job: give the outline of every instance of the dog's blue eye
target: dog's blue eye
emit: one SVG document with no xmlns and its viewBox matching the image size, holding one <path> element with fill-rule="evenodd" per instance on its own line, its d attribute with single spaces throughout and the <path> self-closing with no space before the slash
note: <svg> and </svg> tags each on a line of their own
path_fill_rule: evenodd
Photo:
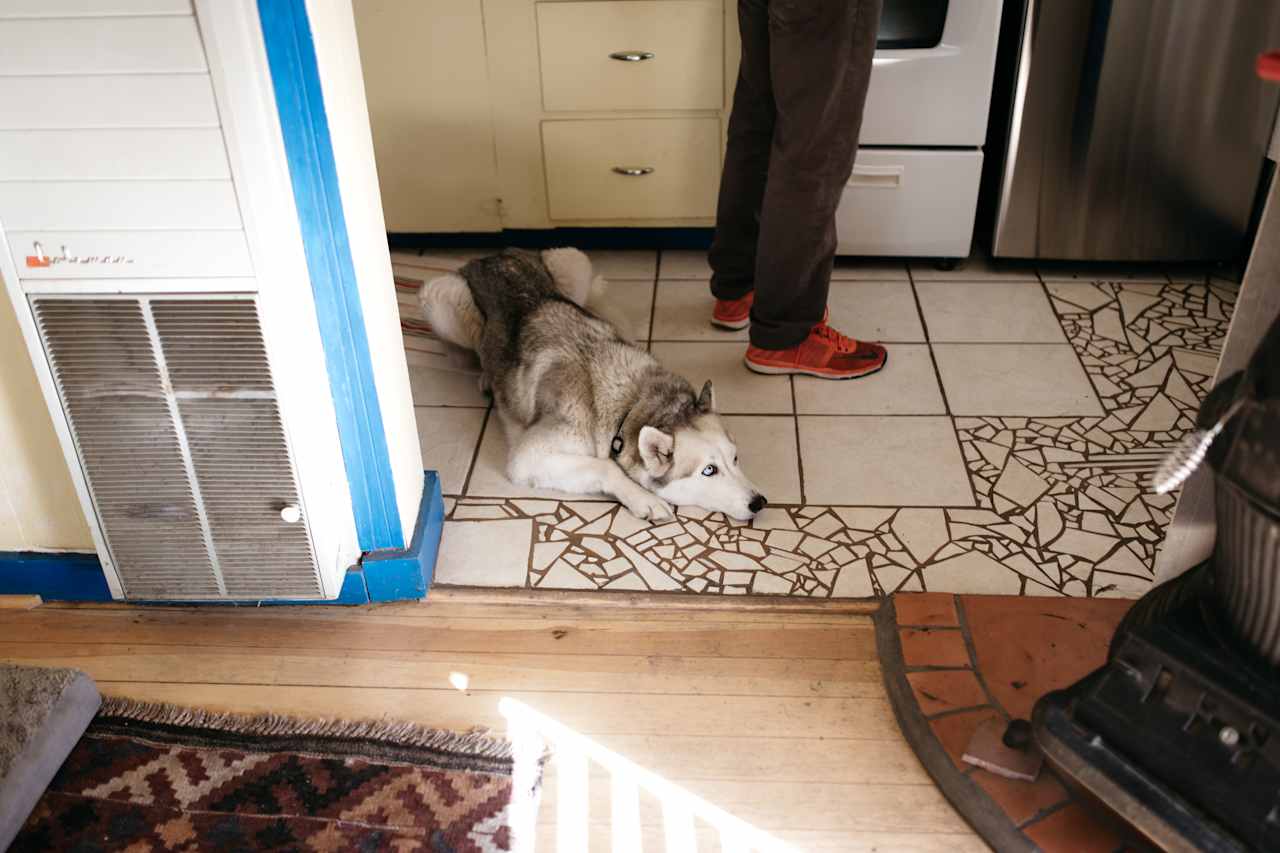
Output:
<svg viewBox="0 0 1280 853">
<path fill-rule="evenodd" d="M 718 473 L 718 467 L 712 464 L 708 464 L 701 472 L 703 476 L 711 477 Z"/>
</svg>

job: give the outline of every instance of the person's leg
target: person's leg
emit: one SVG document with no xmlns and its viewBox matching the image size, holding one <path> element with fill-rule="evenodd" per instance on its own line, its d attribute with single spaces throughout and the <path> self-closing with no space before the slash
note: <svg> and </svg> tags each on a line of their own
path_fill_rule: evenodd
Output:
<svg viewBox="0 0 1280 853">
<path fill-rule="evenodd" d="M 882 0 L 770 0 L 769 50 L 776 119 L 760 222 L 755 276 L 756 292 L 751 317 L 751 343 L 757 347 L 776 351 L 796 346 L 823 320 L 836 246 L 835 212 L 853 167 L 875 47 Z"/>
<path fill-rule="evenodd" d="M 715 235 L 709 258 L 713 273 L 711 288 L 717 299 L 732 300 L 743 298 L 754 286 L 759 220 L 774 131 L 774 105 L 770 74 L 769 19 L 768 0 L 738 0 L 738 13 L 742 53 L 727 137 L 727 145 L 720 187 Z"/>
</svg>

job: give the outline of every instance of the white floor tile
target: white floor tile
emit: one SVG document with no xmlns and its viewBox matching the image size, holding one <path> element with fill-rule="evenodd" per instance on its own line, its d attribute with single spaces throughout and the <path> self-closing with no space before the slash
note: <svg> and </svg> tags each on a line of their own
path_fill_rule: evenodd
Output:
<svg viewBox="0 0 1280 853">
<path fill-rule="evenodd" d="M 664 250 L 661 255 L 659 277 L 666 279 L 689 279 L 705 281 L 709 281 L 712 275 L 712 271 L 708 261 L 706 251 L 674 250 Z"/>
<path fill-rule="evenodd" d="M 1163 268 L 1156 265 L 1140 264 L 1125 264 L 1117 265 L 1071 262 L 1041 262 L 1038 267 L 1041 278 L 1045 281 L 1136 281 L 1165 283 L 1169 280 Z"/>
<path fill-rule="evenodd" d="M 968 477 L 950 417 L 803 417 L 798 418 L 806 499 L 808 503 L 877 506 L 972 506 L 974 501 Z"/>
<path fill-rule="evenodd" d="M 907 268 L 904 261 L 880 258 L 838 257 L 833 268 L 832 280 L 908 280 Z M 709 281 L 712 276 L 712 271 L 705 251 L 675 250 L 663 250 L 661 258 L 659 276 L 664 279 Z"/>
<path fill-rule="evenodd" d="M 653 340 L 703 341 L 716 342 L 748 340 L 748 331 L 744 329 L 736 332 L 723 330 L 712 326 L 710 322 L 714 301 L 706 281 L 665 281 L 659 281 L 654 317 Z"/>
<path fill-rule="evenodd" d="M 603 301 L 599 304 L 592 303 L 591 307 L 616 326 L 633 341 L 643 344 L 648 340 L 650 325 L 650 318 L 653 306 L 654 282 L 639 280 L 619 280 L 608 283 Z"/>
<path fill-rule="evenodd" d="M 879 281 L 908 279 L 907 266 L 904 261 L 878 258 L 837 257 L 832 275 L 832 281 L 847 280 L 872 280 Z"/>
<path fill-rule="evenodd" d="M 787 417 L 725 416 L 726 429 L 736 441 L 743 470 L 772 504 L 795 504 L 802 500 L 794 419 Z"/>
<path fill-rule="evenodd" d="M 415 413 L 424 467 L 439 472 L 444 494 L 453 495 L 461 494 L 469 468 L 477 447 L 486 411 L 479 409 L 428 407 L 416 407 Z"/>
<path fill-rule="evenodd" d="M 428 355 L 424 353 L 419 355 L 410 366 L 409 371 L 412 397 L 416 406 L 450 406 L 487 407 L 490 401 L 480 391 L 478 385 L 479 373 L 448 366 L 448 359 L 441 355 Z M 426 362 L 432 362 L 440 366 L 419 366 Z"/>
<path fill-rule="evenodd" d="M 860 339 L 892 341 L 923 342 L 925 338 L 909 280 L 896 281 L 833 281 L 828 298 L 831 324 L 844 333 Z M 749 340 L 749 330 L 727 331 L 711 326 L 710 319 L 714 301 L 706 281 L 664 281 L 659 282 L 655 310 L 653 340 L 712 341 Z"/>
<path fill-rule="evenodd" d="M 889 354 L 885 367 L 877 373 L 853 380 L 834 381 L 805 377 L 794 377 L 797 413 L 804 414 L 875 415 L 912 415 L 945 414 L 946 410 L 927 344 L 892 344 L 887 347 Z"/>
<path fill-rule="evenodd" d="M 844 334 L 862 340 L 904 342 L 923 342 L 925 337 L 910 282 L 905 279 L 885 281 L 833 281 L 828 297 L 830 324 Z"/>
<path fill-rule="evenodd" d="M 743 362 L 745 347 L 743 343 L 683 343 L 666 342 L 653 344 L 651 352 L 665 367 L 685 377 L 698 389 L 708 378 L 713 382 L 718 410 L 723 413 L 738 414 L 788 414 L 792 412 L 791 386 L 788 377 L 759 375 L 747 369 Z"/>
<path fill-rule="evenodd" d="M 526 581 L 533 531 L 533 521 L 529 519 L 505 519 L 489 521 L 448 521 L 444 526 L 433 582 L 438 584 L 495 587 L 523 587 Z"/>
<path fill-rule="evenodd" d="M 657 252 L 648 250 L 638 251 L 622 251 L 603 250 L 586 252 L 593 263 L 594 272 L 612 280 L 640 279 L 653 281 L 655 277 L 657 262 Z"/>
<path fill-rule="evenodd" d="M 909 266 L 912 277 L 917 281 L 928 280 L 989 280 L 1004 279 L 1033 281 L 1038 279 L 1036 268 L 1033 264 L 1019 260 L 991 259 L 984 256 L 975 256 L 962 261 L 954 270 L 940 270 L 933 261 L 910 261 Z"/>
<path fill-rule="evenodd" d="M 495 414 L 486 429 L 480 446 L 466 494 L 470 496 L 487 497 L 512 497 L 527 498 L 542 497 L 554 499 L 598 499 L 599 495 L 573 495 L 557 491 L 536 489 L 516 484 L 510 481 L 506 475 L 508 456 L 505 432 L 499 419 Z"/>
<path fill-rule="evenodd" d="M 952 414 L 968 416 L 1016 416 L 1051 417 L 1068 416 L 1100 416 L 1104 414 L 1093 389 L 1072 347 L 1067 344 L 934 344 L 934 351 Z"/>
<path fill-rule="evenodd" d="M 1066 342 L 1058 320 L 1039 282 L 1006 280 L 1002 281 L 920 281 L 915 284 L 930 340 L 934 342 Z"/>
</svg>

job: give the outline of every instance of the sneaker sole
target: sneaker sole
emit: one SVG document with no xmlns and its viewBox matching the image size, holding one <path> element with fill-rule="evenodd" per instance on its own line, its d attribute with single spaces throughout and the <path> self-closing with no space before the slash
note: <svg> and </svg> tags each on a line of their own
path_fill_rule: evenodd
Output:
<svg viewBox="0 0 1280 853">
<path fill-rule="evenodd" d="M 762 375 L 802 375 L 832 381 L 840 381 L 865 377 L 878 372 L 883 369 L 887 362 L 887 355 L 885 360 L 875 367 L 862 372 L 850 374 L 836 374 L 824 372 L 820 372 L 816 369 L 797 367 L 777 367 L 757 364 L 744 357 L 744 363 L 749 370 Z"/>
<path fill-rule="evenodd" d="M 726 321 L 717 319 L 713 317 L 711 321 L 712 326 L 720 329 L 732 331 L 740 331 L 747 328 L 750 324 L 749 317 L 739 321 Z"/>
</svg>

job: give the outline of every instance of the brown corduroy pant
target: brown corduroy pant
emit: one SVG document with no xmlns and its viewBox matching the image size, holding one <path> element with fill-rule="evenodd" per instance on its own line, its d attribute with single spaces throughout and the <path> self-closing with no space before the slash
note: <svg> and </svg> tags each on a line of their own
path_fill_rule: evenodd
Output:
<svg viewBox="0 0 1280 853">
<path fill-rule="evenodd" d="M 835 212 L 853 167 L 874 52 L 882 0 L 738 0 L 742 55 L 728 132 L 728 143 L 720 189 L 715 237 L 708 259 L 713 271 L 711 290 L 718 299 L 738 299 L 755 289 L 750 335 L 753 345 L 782 350 L 798 344 L 823 319 L 836 247 Z"/>
</svg>

